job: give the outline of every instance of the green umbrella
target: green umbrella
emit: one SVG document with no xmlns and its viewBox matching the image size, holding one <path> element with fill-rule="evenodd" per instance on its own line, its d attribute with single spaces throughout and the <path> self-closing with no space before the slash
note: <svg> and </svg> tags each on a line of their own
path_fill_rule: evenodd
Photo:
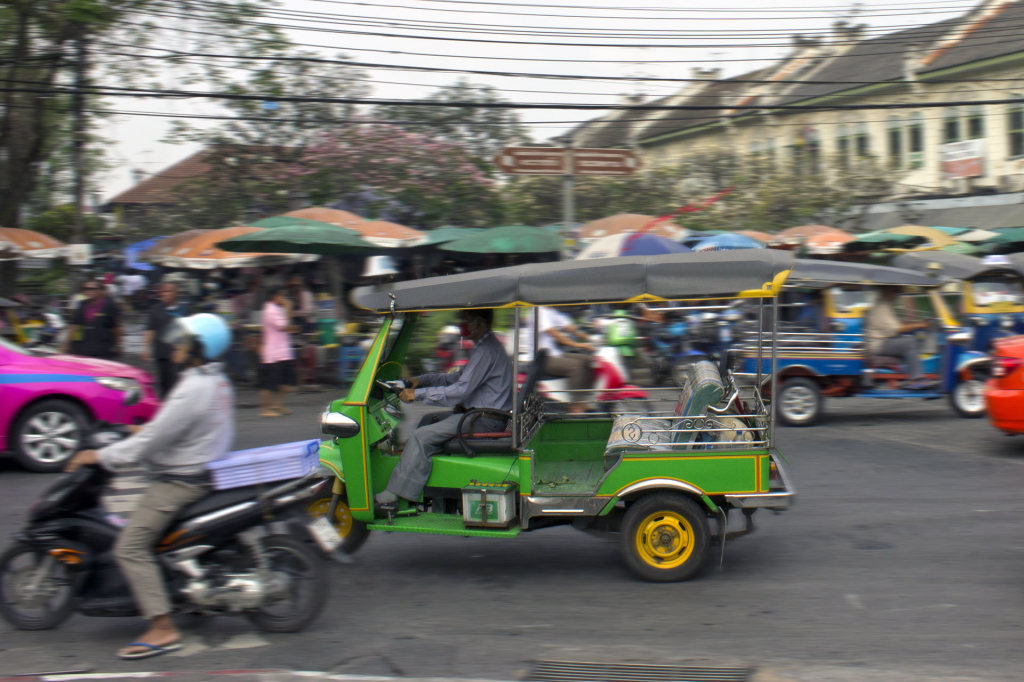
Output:
<svg viewBox="0 0 1024 682">
<path fill-rule="evenodd" d="M 442 250 L 458 252 L 492 254 L 541 253 L 561 251 L 564 241 L 561 236 L 543 228 L 521 225 L 511 225 L 485 229 L 476 234 L 461 237 L 440 247 Z"/>
<path fill-rule="evenodd" d="M 864 250 L 865 246 L 880 248 L 884 248 L 885 245 L 909 245 L 910 242 L 920 242 L 925 240 L 923 236 L 915 235 L 901 234 L 882 231 L 875 231 L 858 235 L 852 241 L 848 242 L 843 245 L 843 250 L 847 252 Z"/>
<path fill-rule="evenodd" d="M 364 255 L 381 251 L 382 249 L 364 240 L 354 231 L 325 223 L 310 225 L 297 223 L 290 226 L 282 226 L 233 237 L 218 243 L 218 247 L 228 251 L 243 252 L 292 253 L 307 253 L 327 255 L 340 255 L 349 254 Z M 313 224 L 318 221 L 305 221 Z"/>
<path fill-rule="evenodd" d="M 975 228 L 963 227 L 932 226 L 928 226 L 934 229 L 939 230 L 951 236 L 955 236 L 972 231 Z"/>
<path fill-rule="evenodd" d="M 969 255 L 979 254 L 983 250 L 978 246 L 974 244 L 966 242 L 958 242 L 955 244 L 947 245 L 939 248 L 939 250 L 944 251 Z"/>
<path fill-rule="evenodd" d="M 469 228 L 446 225 L 433 229 L 424 231 L 427 236 L 427 240 L 424 245 L 435 245 L 453 241 L 460 238 L 482 232 L 484 228 Z"/>
</svg>

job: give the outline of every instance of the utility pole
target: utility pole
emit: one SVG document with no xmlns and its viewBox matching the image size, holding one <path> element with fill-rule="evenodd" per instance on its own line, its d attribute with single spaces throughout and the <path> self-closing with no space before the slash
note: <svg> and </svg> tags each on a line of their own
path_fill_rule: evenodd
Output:
<svg viewBox="0 0 1024 682">
<path fill-rule="evenodd" d="M 563 238 L 567 238 L 571 233 L 575 218 L 574 173 L 575 160 L 574 156 L 575 140 L 571 135 L 566 137 L 566 147 L 564 156 L 563 177 Z"/>
<path fill-rule="evenodd" d="M 85 25 L 80 23 L 75 53 L 75 85 L 72 97 L 72 145 L 70 158 L 72 166 L 74 213 L 71 244 L 86 244 L 84 215 L 85 207 L 85 190 L 86 176 L 84 170 L 84 154 L 86 142 L 85 87 L 87 82 L 88 58 L 88 43 Z M 72 267 L 70 274 L 72 293 L 77 292 L 82 279 L 79 267 Z"/>
</svg>

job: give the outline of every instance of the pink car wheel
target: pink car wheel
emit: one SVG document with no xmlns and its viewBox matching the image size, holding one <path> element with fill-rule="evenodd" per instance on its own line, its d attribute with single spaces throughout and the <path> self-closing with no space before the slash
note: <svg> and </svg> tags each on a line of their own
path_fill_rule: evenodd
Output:
<svg viewBox="0 0 1024 682">
<path fill-rule="evenodd" d="M 66 462 L 77 450 L 81 449 L 86 427 L 90 421 L 77 404 L 66 400 L 50 399 L 30 405 L 18 418 L 13 430 L 11 443 L 14 454 L 21 465 L 30 470 L 40 472 L 56 472 L 61 470 Z"/>
</svg>

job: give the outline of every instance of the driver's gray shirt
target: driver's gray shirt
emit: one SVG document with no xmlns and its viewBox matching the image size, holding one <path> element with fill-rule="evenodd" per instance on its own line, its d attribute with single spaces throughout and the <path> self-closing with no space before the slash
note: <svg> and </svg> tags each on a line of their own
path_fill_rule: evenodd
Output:
<svg viewBox="0 0 1024 682">
<path fill-rule="evenodd" d="M 453 407 L 461 405 L 467 408 L 487 408 L 508 411 L 512 410 L 513 394 L 512 363 L 501 343 L 489 330 L 475 346 L 466 365 L 460 371 L 445 373 L 431 373 L 418 376 L 418 386 L 415 390 L 415 400 L 432 404 Z"/>
</svg>

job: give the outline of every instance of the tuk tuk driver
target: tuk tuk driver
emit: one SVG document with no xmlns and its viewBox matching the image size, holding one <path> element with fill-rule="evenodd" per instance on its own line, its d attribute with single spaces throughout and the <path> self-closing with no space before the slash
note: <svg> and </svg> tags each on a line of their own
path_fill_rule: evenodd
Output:
<svg viewBox="0 0 1024 682">
<path fill-rule="evenodd" d="M 884 355 L 901 357 L 906 368 L 909 381 L 905 388 L 916 390 L 927 388 L 929 384 L 922 376 L 920 359 L 921 353 L 920 343 L 913 332 L 919 330 L 927 329 L 928 323 L 923 321 L 905 322 L 897 315 L 894 306 L 901 292 L 899 287 L 879 287 L 879 300 L 866 312 L 863 326 L 867 356 L 877 356 Z"/>
<path fill-rule="evenodd" d="M 385 489 L 373 497 L 380 509 L 393 509 L 400 498 L 416 504 L 431 473 L 433 455 L 440 451 L 446 442 L 457 435 L 457 428 L 464 412 L 474 408 L 488 408 L 510 413 L 513 402 L 513 370 L 511 361 L 502 344 L 491 331 L 494 309 L 471 309 L 462 311 L 460 317 L 468 336 L 475 344 L 466 365 L 456 372 L 426 374 L 406 380 L 406 387 L 399 395 L 401 400 L 409 403 L 417 401 L 454 408 L 453 412 L 427 416 L 411 434 Z M 474 432 L 505 431 L 508 419 L 483 415 L 474 421 Z"/>
</svg>

